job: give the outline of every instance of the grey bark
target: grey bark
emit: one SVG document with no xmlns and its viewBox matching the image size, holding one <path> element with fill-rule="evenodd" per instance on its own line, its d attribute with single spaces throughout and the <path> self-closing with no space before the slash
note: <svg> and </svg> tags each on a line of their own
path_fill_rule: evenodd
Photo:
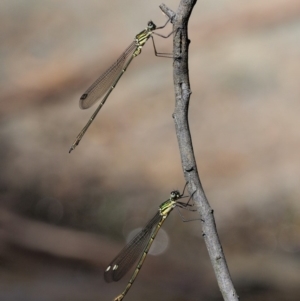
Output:
<svg viewBox="0 0 300 301">
<path fill-rule="evenodd" d="M 161 10 L 170 18 L 174 28 L 173 52 L 174 56 L 174 68 L 173 73 L 175 96 L 175 110 L 173 115 L 181 158 L 182 166 L 185 178 L 188 183 L 188 190 L 193 199 L 201 218 L 202 224 L 202 233 L 217 280 L 221 292 L 225 301 L 231 301 L 239 299 L 232 282 L 227 264 L 218 234 L 212 208 L 211 208 L 207 199 L 201 183 L 197 168 L 188 121 L 188 112 L 191 93 L 189 78 L 188 59 L 188 50 L 190 42 L 188 38 L 188 22 L 193 8 L 197 0 L 181 0 L 176 14 L 164 4 L 160 5 Z"/>
</svg>

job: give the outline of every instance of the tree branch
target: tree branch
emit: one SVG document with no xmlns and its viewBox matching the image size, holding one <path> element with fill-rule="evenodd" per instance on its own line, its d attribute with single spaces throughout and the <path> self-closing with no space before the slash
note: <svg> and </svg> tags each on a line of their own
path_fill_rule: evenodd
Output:
<svg viewBox="0 0 300 301">
<path fill-rule="evenodd" d="M 234 287 L 229 272 L 226 261 L 218 235 L 212 210 L 205 195 L 199 176 L 196 163 L 188 121 L 188 111 L 191 92 L 190 88 L 188 66 L 188 51 L 189 43 L 187 27 L 189 18 L 193 8 L 197 0 L 181 0 L 176 14 L 163 4 L 160 7 L 163 12 L 172 19 L 174 30 L 173 50 L 174 58 L 174 70 L 173 74 L 175 94 L 175 110 L 173 115 L 179 147 L 184 175 L 185 178 L 188 183 L 188 188 L 190 195 L 192 195 L 197 209 L 201 216 L 202 224 L 202 232 L 215 273 L 219 287 L 225 301 L 239 300 Z"/>
</svg>

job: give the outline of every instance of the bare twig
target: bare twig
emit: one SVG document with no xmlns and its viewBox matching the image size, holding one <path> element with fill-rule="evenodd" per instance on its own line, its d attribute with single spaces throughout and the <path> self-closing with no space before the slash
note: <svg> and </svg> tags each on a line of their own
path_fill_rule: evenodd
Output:
<svg viewBox="0 0 300 301">
<path fill-rule="evenodd" d="M 174 79 L 175 97 L 175 111 L 173 115 L 179 147 L 184 175 L 188 185 L 189 192 L 193 197 L 195 203 L 201 216 L 202 224 L 202 232 L 216 276 L 223 297 L 225 301 L 239 300 L 234 287 L 229 272 L 217 231 L 212 209 L 211 208 L 206 197 L 198 174 L 196 162 L 193 150 L 192 141 L 188 121 L 188 109 L 191 92 L 190 88 L 188 68 L 188 52 L 189 42 L 187 28 L 188 21 L 193 8 L 197 0 L 181 0 L 176 14 L 163 4 L 160 7 L 163 12 L 171 18 L 175 30 L 174 39 L 174 71 L 173 75 Z"/>
</svg>

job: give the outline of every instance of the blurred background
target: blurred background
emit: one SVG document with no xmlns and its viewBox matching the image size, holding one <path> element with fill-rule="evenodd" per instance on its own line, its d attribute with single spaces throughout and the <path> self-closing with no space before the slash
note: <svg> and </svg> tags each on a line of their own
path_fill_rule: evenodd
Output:
<svg viewBox="0 0 300 301">
<path fill-rule="evenodd" d="M 0 90 L 0 154 L 0 301 L 69 300 L 111 300 L 122 291 L 130 277 L 129 273 L 118 283 L 106 284 L 102 272 L 125 244 L 131 231 L 146 224 L 173 189 L 182 189 L 185 183 L 182 171 L 172 115 L 174 108 L 174 92 L 172 82 L 172 60 L 154 57 L 151 41 L 146 44 L 141 55 L 134 60 L 76 150 L 69 154 L 69 147 L 94 110 L 79 110 L 79 97 L 97 77 L 113 63 L 151 19 L 159 26 L 167 20 L 159 9 L 160 1 L 43 0 L 35 1 L 1 0 L 0 5 Z M 300 103 L 300 2 L 296 0 L 252 1 L 217 0 L 197 2 L 189 22 L 191 99 L 189 118 L 198 168 L 206 194 L 215 213 L 218 229 L 233 280 L 241 300 L 300 300 L 300 205 L 299 201 L 300 155 Z M 148 256 L 142 271 L 126 298 L 130 300 L 222 300 L 201 234 L 201 222 L 183 223 L 176 211 L 170 215 L 157 239 L 162 246 L 153 249 L 158 256 Z M 156 38 L 156 47 L 162 52 L 172 52 L 172 40 Z M 168 0 L 165 4 L 176 11 L 179 1 Z M 167 33 L 173 29 L 169 26 L 162 32 Z"/>
</svg>

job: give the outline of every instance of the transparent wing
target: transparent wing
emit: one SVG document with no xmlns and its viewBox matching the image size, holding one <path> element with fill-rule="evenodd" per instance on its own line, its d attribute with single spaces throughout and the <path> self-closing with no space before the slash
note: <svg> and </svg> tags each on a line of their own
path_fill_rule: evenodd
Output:
<svg viewBox="0 0 300 301">
<path fill-rule="evenodd" d="M 154 230 L 160 221 L 162 217 L 158 211 L 156 215 L 151 219 L 144 229 L 135 236 L 123 249 L 110 264 L 104 273 L 104 277 L 107 282 L 117 281 L 121 279 L 130 269 L 133 265 L 140 257 L 148 242 Z"/>
<path fill-rule="evenodd" d="M 120 73 L 128 57 L 131 56 L 136 48 L 136 44 L 134 40 L 130 45 L 122 54 L 115 63 L 98 78 L 86 91 L 81 97 L 80 100 L 79 105 L 81 109 L 86 109 L 92 106 L 97 100 L 101 98 L 104 94 L 112 85 L 117 77 Z"/>
</svg>

